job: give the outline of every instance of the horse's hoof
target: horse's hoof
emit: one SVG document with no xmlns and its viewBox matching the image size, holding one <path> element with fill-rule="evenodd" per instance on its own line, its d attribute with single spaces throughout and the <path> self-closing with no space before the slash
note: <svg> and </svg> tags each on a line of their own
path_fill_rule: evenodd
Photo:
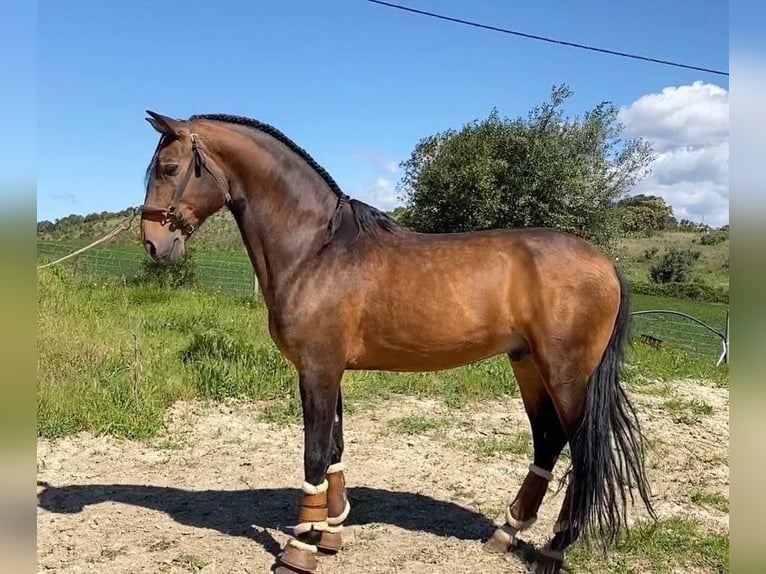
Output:
<svg viewBox="0 0 766 574">
<path fill-rule="evenodd" d="M 317 568 L 316 554 L 307 549 L 298 547 L 288 543 L 278 558 L 278 566 L 274 569 L 275 574 L 313 574 Z"/>
<path fill-rule="evenodd" d="M 343 541 L 341 532 L 334 532 L 322 531 L 320 539 L 316 544 L 317 548 L 324 554 L 336 554 L 341 549 Z"/>
<path fill-rule="evenodd" d="M 483 550 L 489 553 L 500 554 L 506 554 L 512 547 L 516 545 L 516 538 L 503 528 L 498 528 L 487 541 L 483 546 Z"/>
</svg>

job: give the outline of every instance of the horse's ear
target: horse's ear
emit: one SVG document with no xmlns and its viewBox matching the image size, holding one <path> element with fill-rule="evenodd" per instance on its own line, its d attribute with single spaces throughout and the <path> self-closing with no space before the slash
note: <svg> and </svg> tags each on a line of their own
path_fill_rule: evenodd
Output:
<svg viewBox="0 0 766 574">
<path fill-rule="evenodd" d="M 179 137 L 181 132 L 182 122 L 146 109 L 146 113 L 151 116 L 145 119 L 151 124 L 153 128 L 161 134 L 175 137 Z"/>
</svg>

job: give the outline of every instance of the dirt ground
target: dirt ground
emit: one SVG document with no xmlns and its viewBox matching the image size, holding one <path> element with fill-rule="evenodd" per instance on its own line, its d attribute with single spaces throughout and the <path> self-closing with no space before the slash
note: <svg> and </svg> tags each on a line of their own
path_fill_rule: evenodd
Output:
<svg viewBox="0 0 766 574">
<path fill-rule="evenodd" d="M 86 573 L 263 573 L 268 572 L 295 518 L 302 474 L 302 428 L 272 425 L 258 421 L 262 405 L 230 403 L 212 406 L 184 402 L 168 411 L 166 432 L 146 444 L 83 434 L 59 440 L 38 440 L 38 572 Z M 526 474 L 528 455 L 507 453 L 481 458 L 472 446 L 482 439 L 519 434 L 528 428 L 521 401 L 513 398 L 450 411 L 437 401 L 398 398 L 346 417 L 346 464 L 352 512 L 344 532 L 345 548 L 337 557 L 321 557 L 319 573 L 429 573 L 528 572 L 519 557 L 489 555 L 480 549 Z M 728 531 L 728 513 L 691 502 L 691 493 L 699 489 L 728 497 L 728 391 L 684 382 L 673 383 L 680 397 L 699 397 L 714 409 L 694 423 L 673 421 L 659 396 L 636 395 L 646 433 L 652 442 L 648 470 L 660 517 L 695 516 L 715 531 Z M 563 497 L 550 492 L 540 511 L 538 522 L 524 537 L 535 545 L 546 542 Z M 398 432 L 388 422 L 407 416 L 443 417 L 451 424 L 442 430 L 413 435 Z M 566 465 L 559 463 L 557 479 Z"/>
</svg>

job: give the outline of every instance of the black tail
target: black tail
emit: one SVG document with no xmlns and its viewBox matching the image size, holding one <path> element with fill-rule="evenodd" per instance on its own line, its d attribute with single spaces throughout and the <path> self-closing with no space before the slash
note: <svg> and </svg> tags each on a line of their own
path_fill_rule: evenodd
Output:
<svg viewBox="0 0 766 574">
<path fill-rule="evenodd" d="M 615 541 L 624 527 L 627 531 L 627 509 L 626 486 L 632 503 L 634 499 L 631 488 L 636 488 L 650 515 L 656 519 L 649 497 L 650 490 L 644 469 L 644 442 L 634 408 L 619 381 L 628 334 L 630 311 L 628 286 L 621 274 L 617 271 L 621 289 L 619 310 L 611 337 L 600 363 L 590 378 L 583 417 L 579 427 L 570 441 L 572 463 L 569 475 L 571 487 L 569 526 L 571 534 L 582 536 L 597 533 L 605 549 Z"/>
</svg>

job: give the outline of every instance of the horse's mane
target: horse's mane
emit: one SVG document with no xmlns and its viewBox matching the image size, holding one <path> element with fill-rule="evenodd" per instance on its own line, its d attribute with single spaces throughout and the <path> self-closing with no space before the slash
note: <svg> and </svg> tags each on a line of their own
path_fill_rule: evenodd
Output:
<svg viewBox="0 0 766 574">
<path fill-rule="evenodd" d="M 401 229 L 400 225 L 384 212 L 359 200 L 348 197 L 328 172 L 307 152 L 275 127 L 251 118 L 224 114 L 198 114 L 190 117 L 189 121 L 200 119 L 219 121 L 249 127 L 267 134 L 276 139 L 302 158 L 315 172 L 321 176 L 330 189 L 339 199 L 346 198 L 352 209 L 354 220 L 360 231 L 371 234 L 378 230 L 389 232 L 394 232 Z M 334 234 L 337 226 L 333 225 L 331 233 Z"/>
</svg>

